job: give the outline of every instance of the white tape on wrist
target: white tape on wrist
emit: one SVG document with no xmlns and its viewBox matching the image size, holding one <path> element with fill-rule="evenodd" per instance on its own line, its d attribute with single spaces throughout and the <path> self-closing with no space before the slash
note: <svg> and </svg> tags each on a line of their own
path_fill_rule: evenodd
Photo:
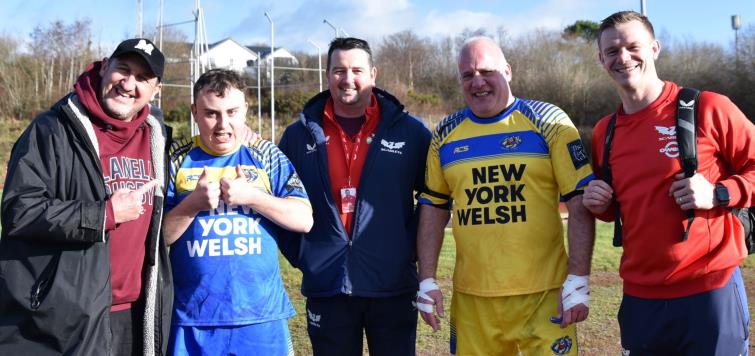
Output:
<svg viewBox="0 0 755 356">
<path fill-rule="evenodd" d="M 589 280 L 589 276 L 578 276 L 569 274 L 564 282 L 562 292 L 562 302 L 564 311 L 568 310 L 577 305 L 582 304 L 589 308 L 589 288 L 588 284 Z"/>
<path fill-rule="evenodd" d="M 419 289 L 417 296 L 416 306 L 418 310 L 428 313 L 432 313 L 433 311 L 434 300 L 426 293 L 434 290 L 439 290 L 439 288 L 434 279 L 435 278 L 427 278 L 420 282 Z M 422 302 L 419 298 L 429 301 L 431 303 Z"/>
</svg>

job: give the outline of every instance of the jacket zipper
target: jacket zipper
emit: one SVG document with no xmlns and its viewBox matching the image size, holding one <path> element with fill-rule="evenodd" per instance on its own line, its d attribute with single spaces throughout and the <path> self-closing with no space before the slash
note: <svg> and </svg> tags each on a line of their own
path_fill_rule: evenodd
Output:
<svg viewBox="0 0 755 356">
<path fill-rule="evenodd" d="M 39 308 L 49 292 L 52 280 L 57 269 L 60 257 L 60 253 L 56 253 L 42 272 L 39 278 L 31 288 L 30 301 L 30 305 L 31 309 L 36 310 Z"/>
</svg>

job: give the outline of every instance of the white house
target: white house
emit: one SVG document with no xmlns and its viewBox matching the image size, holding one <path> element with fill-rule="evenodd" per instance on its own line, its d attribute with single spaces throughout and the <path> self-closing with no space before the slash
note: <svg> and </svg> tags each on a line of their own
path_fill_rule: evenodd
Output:
<svg viewBox="0 0 755 356">
<path fill-rule="evenodd" d="M 299 65 L 298 59 L 290 53 L 287 49 L 280 47 L 275 48 L 274 54 L 271 58 L 270 53 L 270 47 L 260 46 L 247 46 L 247 49 L 255 53 L 259 53 L 263 60 L 265 64 L 269 65 L 272 57 L 276 59 L 275 64 L 281 66 L 290 66 L 294 67 Z"/>
<path fill-rule="evenodd" d="M 266 73 L 272 59 L 274 56 L 276 66 L 289 66 L 294 67 L 299 66 L 298 60 L 289 51 L 284 48 L 279 47 L 275 49 L 273 56 L 270 56 L 270 46 L 244 46 L 231 38 L 227 38 L 209 45 L 209 50 L 200 57 L 200 61 L 205 65 L 211 68 L 222 68 L 231 69 L 239 72 L 256 73 L 258 54 L 262 59 L 261 65 L 265 68 L 262 73 Z"/>
<path fill-rule="evenodd" d="M 209 45 L 209 50 L 198 59 L 205 65 L 214 68 L 220 68 L 231 69 L 242 73 L 248 65 L 257 61 L 257 54 L 253 52 L 249 49 L 229 37 L 218 42 Z"/>
</svg>

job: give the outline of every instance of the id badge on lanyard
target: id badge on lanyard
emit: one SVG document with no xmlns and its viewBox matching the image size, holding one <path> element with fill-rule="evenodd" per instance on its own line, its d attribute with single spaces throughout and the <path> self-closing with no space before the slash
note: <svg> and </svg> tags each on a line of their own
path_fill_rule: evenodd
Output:
<svg viewBox="0 0 755 356">
<path fill-rule="evenodd" d="M 357 197 L 356 195 L 357 191 L 355 187 L 345 187 L 340 189 L 341 201 L 341 213 L 354 213 L 355 209 Z"/>
<path fill-rule="evenodd" d="M 346 166 L 348 173 L 348 181 L 347 186 L 340 188 L 341 206 L 341 213 L 345 214 L 348 213 L 353 213 L 355 210 L 357 199 L 357 191 L 356 187 L 352 186 L 351 178 L 352 172 L 352 166 L 357 157 L 357 155 L 363 134 L 361 128 L 350 151 L 346 136 L 341 129 L 340 131 L 341 141 L 344 150 Z"/>
</svg>

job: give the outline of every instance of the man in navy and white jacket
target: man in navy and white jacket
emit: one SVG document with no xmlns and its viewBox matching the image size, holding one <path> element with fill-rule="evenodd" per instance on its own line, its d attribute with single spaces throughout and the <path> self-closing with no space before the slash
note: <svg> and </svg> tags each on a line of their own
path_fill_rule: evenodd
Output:
<svg viewBox="0 0 755 356">
<path fill-rule="evenodd" d="M 412 303 L 418 286 L 416 264 L 416 231 L 417 217 L 414 194 L 423 190 L 425 161 L 431 135 L 424 124 L 403 110 L 403 105 L 392 95 L 375 87 L 376 69 L 372 63 L 371 51 L 367 42 L 354 38 L 337 38 L 330 44 L 327 71 L 329 90 L 318 94 L 306 104 L 299 120 L 286 129 L 279 146 L 295 166 L 310 197 L 314 213 L 314 226 L 308 234 L 282 236 L 279 243 L 285 256 L 303 273 L 302 292 L 307 298 L 308 331 L 315 355 L 328 354 L 336 350 L 345 355 L 362 355 L 363 329 L 367 337 L 370 355 L 413 355 L 415 351 L 417 312 Z"/>
</svg>

